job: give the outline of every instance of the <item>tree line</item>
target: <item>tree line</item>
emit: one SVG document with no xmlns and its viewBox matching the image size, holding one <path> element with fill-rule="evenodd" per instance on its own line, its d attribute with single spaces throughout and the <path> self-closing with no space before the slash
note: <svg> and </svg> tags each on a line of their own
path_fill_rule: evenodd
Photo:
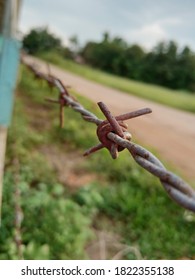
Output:
<svg viewBox="0 0 195 280">
<path fill-rule="evenodd" d="M 161 85 L 173 89 L 177 89 L 186 90 L 191 92 L 195 92 L 195 53 L 187 46 L 180 48 L 176 42 L 172 41 L 167 41 L 159 42 L 152 50 L 148 51 L 144 50 L 139 44 L 129 44 L 123 39 L 119 37 L 111 37 L 109 33 L 105 32 L 101 41 L 97 42 L 91 41 L 86 43 L 84 47 L 78 47 L 78 42 L 77 37 L 73 36 L 70 40 L 70 47 L 63 47 L 60 39 L 48 31 L 47 28 L 38 28 L 30 31 L 23 39 L 23 46 L 32 54 L 52 50 L 58 51 L 64 58 L 73 59 L 78 55 L 83 58 L 84 63 L 107 72 L 128 78 L 149 83 Z"/>
</svg>

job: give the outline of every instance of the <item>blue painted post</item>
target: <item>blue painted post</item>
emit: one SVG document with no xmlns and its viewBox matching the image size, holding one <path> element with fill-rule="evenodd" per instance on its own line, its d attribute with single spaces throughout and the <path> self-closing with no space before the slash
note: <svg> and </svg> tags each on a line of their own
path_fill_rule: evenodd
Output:
<svg viewBox="0 0 195 280">
<path fill-rule="evenodd" d="M 6 126 L 6 127 L 10 124 L 13 104 L 13 95 L 15 87 L 17 76 L 17 72 L 19 60 L 19 54 L 20 44 L 16 39 L 0 37 L 1 50 L 0 51 L 0 125 L 2 126 Z"/>
<path fill-rule="evenodd" d="M 20 49 L 21 43 L 16 39 L 14 33 L 16 26 L 15 27 L 17 17 L 16 8 L 19 8 L 19 0 L 5 0 L 6 6 L 4 13 L 4 25 L 2 30 L 2 34 L 0 34 L 0 218 L 1 216 L 2 192 L 2 183 L 3 177 L 4 161 L 6 145 L 7 127 L 9 126 L 11 119 L 13 103 L 13 98 L 14 92 L 17 76 L 17 72 L 19 61 Z"/>
</svg>

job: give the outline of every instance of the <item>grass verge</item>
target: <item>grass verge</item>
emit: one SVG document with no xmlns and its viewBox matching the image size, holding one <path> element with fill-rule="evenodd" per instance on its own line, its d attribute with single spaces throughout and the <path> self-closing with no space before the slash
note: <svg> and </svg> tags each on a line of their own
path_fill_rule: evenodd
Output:
<svg viewBox="0 0 195 280">
<path fill-rule="evenodd" d="M 37 55 L 42 59 L 52 63 L 66 70 L 79 75 L 87 79 L 94 81 L 112 88 L 117 89 L 130 94 L 146 99 L 162 104 L 178 109 L 195 113 L 195 100 L 194 95 L 184 91 L 171 90 L 160 86 L 152 85 L 123 78 L 110 74 L 94 69 L 88 66 L 79 65 L 69 60 L 64 59 L 58 54 L 53 52 L 41 53 L 43 54 Z"/>
</svg>

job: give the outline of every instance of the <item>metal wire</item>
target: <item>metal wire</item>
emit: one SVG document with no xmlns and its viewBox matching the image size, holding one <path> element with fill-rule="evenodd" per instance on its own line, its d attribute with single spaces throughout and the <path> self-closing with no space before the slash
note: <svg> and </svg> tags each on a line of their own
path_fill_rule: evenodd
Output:
<svg viewBox="0 0 195 280">
<path fill-rule="evenodd" d="M 48 100 L 60 104 L 60 111 L 65 106 L 69 106 L 75 111 L 81 114 L 84 120 L 97 124 L 97 135 L 100 141 L 96 146 L 89 149 L 84 153 L 84 157 L 103 148 L 107 148 L 113 158 L 117 158 L 119 152 L 126 148 L 130 153 L 136 162 L 142 167 L 155 176 L 159 178 L 164 188 L 170 197 L 181 206 L 191 211 L 195 212 L 195 190 L 179 177 L 166 169 L 162 163 L 150 152 L 146 149 L 137 144 L 133 143 L 131 140 L 131 135 L 127 130 L 127 125 L 122 121 L 150 113 L 152 109 L 146 108 L 114 117 L 104 103 L 100 102 L 98 104 L 105 116 L 107 120 L 101 120 L 95 115 L 86 109 L 68 93 L 67 87 L 58 79 L 50 74 L 46 75 L 38 71 L 36 67 L 28 64 L 23 61 L 34 74 L 36 78 L 43 79 L 47 81 L 49 85 L 57 88 L 59 92 L 59 100 Z"/>
</svg>

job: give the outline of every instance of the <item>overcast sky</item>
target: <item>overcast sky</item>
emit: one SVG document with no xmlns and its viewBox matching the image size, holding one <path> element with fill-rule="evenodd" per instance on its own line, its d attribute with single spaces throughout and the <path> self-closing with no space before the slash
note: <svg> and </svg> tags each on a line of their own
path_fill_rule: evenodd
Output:
<svg viewBox="0 0 195 280">
<path fill-rule="evenodd" d="M 137 43 L 148 49 L 152 48 L 158 41 L 172 39 L 179 43 L 180 46 L 188 45 L 195 51 L 195 0 L 102 0 L 23 0 L 23 3 L 20 16 L 19 27 L 20 31 L 24 33 L 28 32 L 32 27 L 47 26 L 66 42 L 73 35 L 77 35 L 81 44 L 83 44 L 87 41 L 92 40 L 101 40 L 103 32 L 108 31 L 113 36 L 119 36 L 123 38 L 130 44 Z"/>
</svg>

